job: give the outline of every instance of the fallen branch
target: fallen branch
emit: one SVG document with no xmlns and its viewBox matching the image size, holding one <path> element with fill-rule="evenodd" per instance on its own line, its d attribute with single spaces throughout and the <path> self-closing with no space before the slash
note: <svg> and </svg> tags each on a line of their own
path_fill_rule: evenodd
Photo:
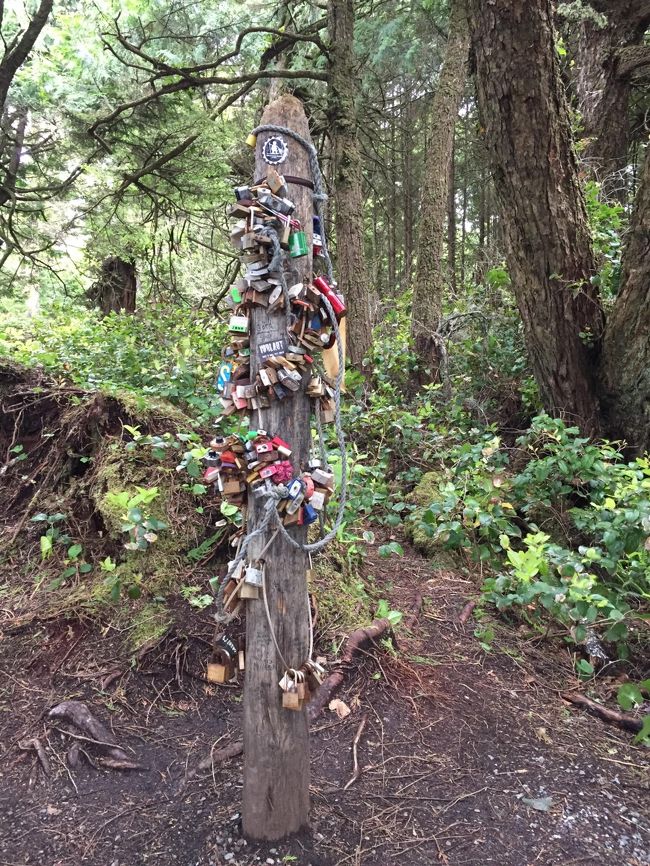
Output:
<svg viewBox="0 0 650 866">
<path fill-rule="evenodd" d="M 49 761 L 46 754 L 44 746 L 37 737 L 17 743 L 20 750 L 27 751 L 34 751 L 40 763 L 44 773 L 48 778 L 51 774 L 51 769 Z"/>
<path fill-rule="evenodd" d="M 477 603 L 476 601 L 470 601 L 465 605 L 460 614 L 458 618 L 459 624 L 466 624 L 470 617 Z"/>
<path fill-rule="evenodd" d="M 237 756 L 243 753 L 243 741 L 239 740 L 227 745 L 211 753 L 205 758 L 200 761 L 197 766 L 197 770 L 205 770 L 210 769 L 216 764 Z"/>
<path fill-rule="evenodd" d="M 583 695 L 578 693 L 564 692 L 560 694 L 564 700 L 582 708 L 605 721 L 619 726 L 632 732 L 637 733 L 642 729 L 643 721 L 629 714 L 607 708 Z"/>
<path fill-rule="evenodd" d="M 339 668 L 325 679 L 314 695 L 309 705 L 309 716 L 311 722 L 319 715 L 335 693 L 342 685 L 348 673 L 353 666 L 357 655 L 366 647 L 382 636 L 390 632 L 392 627 L 390 621 L 386 618 L 374 621 L 370 626 L 358 629 L 351 633 L 346 642 L 345 651 L 341 659 Z"/>
<path fill-rule="evenodd" d="M 423 596 L 421 592 L 418 592 L 415 598 L 409 614 L 404 621 L 404 627 L 409 630 L 413 629 L 418 619 L 423 603 Z"/>
<path fill-rule="evenodd" d="M 367 714 L 364 714 L 359 725 L 353 741 L 352 751 L 353 753 L 353 774 L 342 790 L 346 790 L 360 777 L 361 771 L 358 762 L 358 757 L 357 750 L 360 739 L 367 722 Z"/>
</svg>

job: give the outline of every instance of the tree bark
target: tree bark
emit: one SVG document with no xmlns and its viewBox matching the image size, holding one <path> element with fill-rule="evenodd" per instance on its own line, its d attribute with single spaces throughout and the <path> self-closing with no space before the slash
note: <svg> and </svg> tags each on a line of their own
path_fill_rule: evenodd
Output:
<svg viewBox="0 0 650 866">
<path fill-rule="evenodd" d="M 509 270 L 522 320 L 532 368 L 546 408 L 580 426 L 589 435 L 599 431 L 599 411 L 594 376 L 603 329 L 603 315 L 597 294 L 590 281 L 595 269 L 585 206 L 572 145 L 566 104 L 554 42 L 551 0 L 532 0 L 524 5 L 518 0 L 468 0 L 477 74 L 477 94 L 501 212 Z"/>
<path fill-rule="evenodd" d="M 445 282 L 445 273 L 443 256 L 444 226 L 448 200 L 455 125 L 466 77 L 469 45 L 469 33 L 466 9 L 464 0 L 455 0 L 451 8 L 448 39 L 437 90 L 432 102 L 426 179 L 421 185 L 420 221 L 411 324 L 411 330 L 415 351 L 419 359 L 419 383 L 438 380 L 442 358 L 440 339 L 435 337 L 440 323 Z"/>
<path fill-rule="evenodd" d="M 621 288 L 613 310 L 608 319 L 604 342 L 602 365 L 602 402 L 606 428 L 611 438 L 624 438 L 636 452 L 650 451 L 650 147 L 646 151 L 643 171 L 622 262 Z"/>
<path fill-rule="evenodd" d="M 354 49 L 354 0 L 330 0 L 328 7 L 328 22 L 330 49 L 328 73 L 329 78 L 328 117 L 333 146 L 336 249 L 336 258 L 339 287 L 345 296 L 348 308 L 347 336 L 350 359 L 354 367 L 361 368 L 372 344 L 372 324 L 370 288 L 364 249 L 364 208 L 362 188 L 362 163 L 358 135 L 357 101 L 360 91 L 360 86 Z"/>
<path fill-rule="evenodd" d="M 106 258 L 102 264 L 100 277 L 88 292 L 88 296 L 100 307 L 103 315 L 108 315 L 112 312 L 134 314 L 136 307 L 137 281 L 135 262 L 127 261 L 117 256 Z"/>
<path fill-rule="evenodd" d="M 278 684 L 285 671 L 273 643 L 262 597 L 247 602 L 246 617 L 246 668 L 244 698 L 244 755 L 243 829 L 250 838 L 270 840 L 282 838 L 307 826 L 309 816 L 309 743 L 307 713 L 283 708 Z M 279 536 L 265 553 L 267 595 L 271 621 L 283 657 L 289 665 L 297 669 L 307 658 L 309 642 L 307 607 L 307 556 Z M 273 402 L 270 407 L 253 412 L 251 426 L 282 437 L 292 448 L 292 462 L 295 467 L 307 466 L 310 443 L 310 401 L 302 389 L 291 397 Z M 289 197 L 296 204 L 295 217 L 300 220 L 307 235 L 308 256 L 292 259 L 291 281 L 309 282 L 312 275 L 312 192 L 303 185 L 289 185 Z M 264 307 L 254 307 L 251 314 L 251 379 L 255 378 L 260 362 L 256 352 L 259 343 L 287 338 L 285 311 L 269 314 Z M 292 95 L 284 95 L 266 107 L 260 123 L 284 125 L 311 141 L 307 120 L 301 102 Z M 287 137 L 289 155 L 279 168 L 285 175 L 311 178 L 307 154 L 297 142 Z M 251 496 L 248 511 L 249 531 L 254 532 L 264 516 L 259 501 Z M 255 178 L 265 178 L 268 167 L 261 157 L 262 147 L 269 134 L 258 135 Z M 271 537 L 271 530 L 251 543 L 250 558 L 255 560 Z M 296 540 L 305 543 L 306 527 L 296 527 L 289 530 Z"/>
<path fill-rule="evenodd" d="M 582 158 L 591 175 L 602 183 L 604 197 L 624 203 L 627 197 L 627 185 L 624 172 L 628 162 L 630 125 L 629 114 L 632 70 L 624 60 L 634 51 L 634 69 L 638 69 L 638 58 L 642 57 L 644 49 L 639 47 L 648 23 L 647 9 L 645 16 L 641 0 L 623 0 L 602 10 L 607 17 L 607 24 L 603 26 L 588 16 L 578 23 L 570 41 L 574 63 L 573 81 L 586 144 L 582 154 Z"/>
</svg>

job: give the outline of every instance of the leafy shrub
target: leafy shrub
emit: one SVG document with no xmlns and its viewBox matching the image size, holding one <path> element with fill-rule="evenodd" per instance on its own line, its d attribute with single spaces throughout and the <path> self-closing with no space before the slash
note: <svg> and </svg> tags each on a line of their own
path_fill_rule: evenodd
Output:
<svg viewBox="0 0 650 866">
<path fill-rule="evenodd" d="M 514 451 L 501 448 L 499 439 L 487 433 L 451 448 L 446 460 L 447 481 L 441 486 L 441 496 L 416 518 L 427 532 L 450 548 L 464 549 L 490 565 L 494 571 L 484 583 L 485 597 L 501 610 L 518 605 L 532 619 L 550 615 L 566 625 L 575 641 L 583 641 L 587 624 L 602 627 L 605 639 L 619 644 L 619 653 L 626 653 L 627 620 L 650 601 L 650 463 L 646 457 L 627 463 L 610 443 L 591 443 L 574 428 L 544 414 L 533 419 L 530 430 L 518 439 Z M 550 512 L 565 518 L 564 531 L 557 539 L 539 529 L 537 515 Z M 516 474 L 508 470 L 511 452 L 520 463 L 523 454 L 527 462 Z"/>
</svg>

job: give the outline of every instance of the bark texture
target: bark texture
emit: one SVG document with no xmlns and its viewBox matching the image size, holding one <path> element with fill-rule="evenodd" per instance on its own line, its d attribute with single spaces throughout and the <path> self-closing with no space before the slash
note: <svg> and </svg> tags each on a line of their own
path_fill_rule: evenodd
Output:
<svg viewBox="0 0 650 866">
<path fill-rule="evenodd" d="M 87 293 L 90 299 L 98 305 L 105 316 L 115 311 L 115 313 L 124 312 L 131 314 L 135 312 L 136 305 L 137 285 L 136 267 L 134 261 L 127 261 L 119 257 L 115 256 L 106 259 L 102 262 L 100 277 Z"/>
<path fill-rule="evenodd" d="M 357 101 L 360 91 L 360 86 L 354 49 L 354 0 L 330 0 L 328 7 L 328 23 L 330 50 L 328 73 L 329 78 L 328 117 L 332 142 L 333 178 L 335 205 L 336 257 L 338 286 L 345 296 L 348 308 L 348 350 L 352 364 L 358 368 L 362 367 L 372 343 L 372 325 L 370 287 L 364 248 L 364 207 L 362 187 L 362 164 L 358 135 Z"/>
<path fill-rule="evenodd" d="M 616 4 L 605 4 L 600 11 L 596 2 L 592 5 L 607 18 L 606 26 L 587 16 L 576 26 L 571 42 L 574 65 L 573 81 L 578 109 L 582 118 L 583 134 L 587 142 L 581 156 L 590 173 L 602 183 L 602 189 L 606 197 L 622 202 L 626 199 L 627 184 L 624 171 L 627 165 L 630 133 L 629 104 L 632 77 L 650 60 L 650 51 L 640 45 L 650 17 L 646 4 L 640 0 L 623 0 Z"/>
<path fill-rule="evenodd" d="M 455 125 L 466 77 L 469 46 L 469 31 L 465 0 L 455 0 L 451 8 L 448 40 L 437 89 L 432 103 L 427 161 L 427 174 L 422 184 L 417 261 L 414 284 L 411 330 L 415 350 L 419 359 L 420 383 L 435 381 L 439 378 L 443 347 L 441 339 L 437 333 L 440 322 L 445 284 L 445 267 L 443 258 L 444 226 L 449 194 L 450 176 L 450 164 L 453 152 Z"/>
<path fill-rule="evenodd" d="M 642 176 L 622 261 L 621 289 L 612 313 L 609 317 L 605 334 L 602 369 L 602 400 L 606 429 L 612 438 L 624 438 L 637 452 L 650 451 L 650 149 L 647 148 Z"/>
<path fill-rule="evenodd" d="M 596 291 L 590 282 L 594 267 L 585 206 L 572 145 L 567 108 L 554 43 L 551 0 L 498 0 L 468 0 L 477 74 L 477 93 L 502 218 L 509 270 L 522 320 L 531 363 L 546 408 L 578 424 L 585 433 L 594 434 L 599 431 L 599 411 L 594 376 L 603 327 L 603 316 Z"/>
<path fill-rule="evenodd" d="M 244 757 L 243 826 L 245 834 L 251 838 L 273 840 L 296 832 L 308 824 L 310 763 L 307 712 L 283 709 L 278 684 L 284 673 L 284 666 L 274 647 L 262 597 L 246 602 L 246 667 L 244 697 Z M 278 537 L 265 553 L 267 593 L 271 620 L 281 652 L 288 665 L 297 668 L 307 659 L 309 641 L 307 607 L 307 555 Z M 253 412 L 251 426 L 283 437 L 293 449 L 292 460 L 295 467 L 307 465 L 310 442 L 310 402 L 304 391 L 298 391 L 290 398 L 272 403 L 270 408 Z M 310 280 L 312 270 L 312 192 L 304 186 L 289 185 L 289 197 L 296 205 L 295 217 L 304 225 L 310 255 L 291 260 L 294 272 L 290 278 L 295 282 Z M 287 337 L 285 310 L 270 315 L 264 307 L 252 309 L 251 344 L 251 379 L 256 375 L 259 364 L 256 348 L 259 343 Z M 309 128 L 301 101 L 290 95 L 283 95 L 266 107 L 261 124 L 277 124 L 290 128 L 310 140 Z M 298 143 L 287 138 L 289 153 L 280 170 L 287 175 L 310 178 L 310 170 L 306 153 Z M 268 167 L 260 155 L 268 133 L 258 136 L 255 178 L 265 178 Z M 251 533 L 259 524 L 262 516 L 260 502 L 251 496 L 248 518 Z M 251 543 L 250 557 L 255 559 L 272 535 L 267 531 L 266 536 Z M 289 531 L 302 543 L 306 538 L 306 527 L 296 527 Z"/>
</svg>

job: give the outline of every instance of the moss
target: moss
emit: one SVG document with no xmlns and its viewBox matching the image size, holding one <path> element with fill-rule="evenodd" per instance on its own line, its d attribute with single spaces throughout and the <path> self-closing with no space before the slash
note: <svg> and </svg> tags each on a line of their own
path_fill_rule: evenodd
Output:
<svg viewBox="0 0 650 866">
<path fill-rule="evenodd" d="M 161 603 L 150 602 L 143 604 L 136 612 L 129 611 L 129 623 L 128 644 L 130 649 L 135 652 L 146 643 L 155 641 L 162 638 L 169 629 L 172 623 L 172 616 L 168 609 Z"/>
<path fill-rule="evenodd" d="M 118 401 L 124 409 L 137 422 L 138 426 L 155 427 L 156 433 L 171 431 L 185 432 L 194 429 L 195 423 L 181 410 L 166 400 L 140 396 L 132 392 L 124 390 L 115 390 L 108 393 L 108 395 Z"/>
<path fill-rule="evenodd" d="M 433 502 L 441 502 L 444 497 L 441 489 L 447 479 L 443 470 L 433 470 L 424 474 L 417 485 L 406 500 L 416 506 L 405 526 L 405 532 L 419 551 L 432 560 L 438 568 L 457 568 L 458 564 L 452 551 L 445 549 L 441 541 L 427 534 L 423 517 L 425 511 Z"/>
</svg>

